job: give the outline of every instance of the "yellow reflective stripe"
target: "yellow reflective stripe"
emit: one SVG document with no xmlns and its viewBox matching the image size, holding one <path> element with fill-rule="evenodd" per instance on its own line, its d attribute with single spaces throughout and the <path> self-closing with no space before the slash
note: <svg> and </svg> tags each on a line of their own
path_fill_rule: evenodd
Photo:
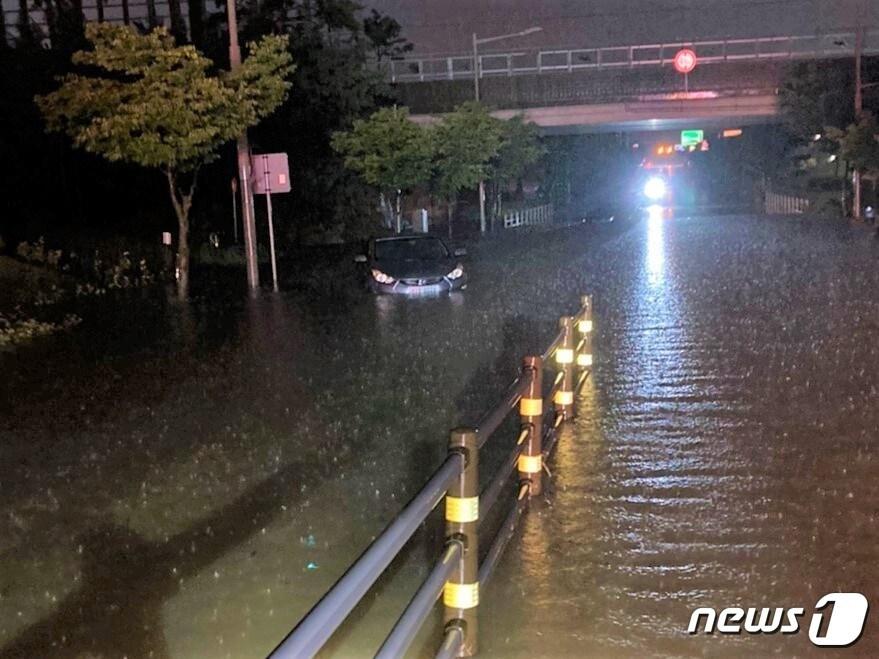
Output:
<svg viewBox="0 0 879 659">
<path fill-rule="evenodd" d="M 559 405 L 569 405 L 573 404 L 574 398 L 572 391 L 559 391 L 555 393 L 554 402 Z"/>
<path fill-rule="evenodd" d="M 578 324 L 579 331 L 584 334 L 589 333 L 593 331 L 593 320 L 580 320 Z"/>
<path fill-rule="evenodd" d="M 577 362 L 578 366 L 593 366 L 593 358 L 592 354 L 584 353 L 578 355 Z"/>
<path fill-rule="evenodd" d="M 446 582 L 444 589 L 443 598 L 444 605 L 449 608 L 464 609 L 475 608 L 479 603 L 479 583 L 475 582 L 470 584 L 459 584 L 451 582 Z"/>
<path fill-rule="evenodd" d="M 570 364 L 574 362 L 574 350 L 569 348 L 559 348 L 556 353 L 556 359 L 557 363 L 562 364 Z"/>
<path fill-rule="evenodd" d="M 446 496 L 446 507 L 445 520 L 457 523 L 465 523 L 477 521 L 479 517 L 479 497 L 458 497 Z"/>
<path fill-rule="evenodd" d="M 542 468 L 542 456 L 539 454 L 534 456 L 520 455 L 517 466 L 519 473 L 539 473 Z"/>
<path fill-rule="evenodd" d="M 540 416 L 543 412 L 543 403 L 542 399 L 538 399 L 522 398 L 520 401 L 520 415 L 525 416 Z"/>
</svg>

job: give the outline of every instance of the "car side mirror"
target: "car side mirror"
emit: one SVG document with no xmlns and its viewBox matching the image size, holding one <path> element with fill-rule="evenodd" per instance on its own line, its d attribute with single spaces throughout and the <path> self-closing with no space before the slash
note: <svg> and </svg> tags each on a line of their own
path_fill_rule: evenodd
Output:
<svg viewBox="0 0 879 659">
<path fill-rule="evenodd" d="M 366 255 L 361 254 L 354 256 L 354 262 L 357 263 L 367 263 L 367 259 Z"/>
<path fill-rule="evenodd" d="M 453 253 L 455 257 L 462 257 L 467 255 L 467 251 L 466 248 L 456 248 Z"/>
</svg>

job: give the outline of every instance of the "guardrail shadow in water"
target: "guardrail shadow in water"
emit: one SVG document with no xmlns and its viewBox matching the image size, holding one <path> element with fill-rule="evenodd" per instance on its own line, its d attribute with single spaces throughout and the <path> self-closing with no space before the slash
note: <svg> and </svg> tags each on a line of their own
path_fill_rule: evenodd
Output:
<svg viewBox="0 0 879 659">
<path fill-rule="evenodd" d="M 444 608 L 443 640 L 436 657 L 470 657 L 478 650 L 478 625 L 479 591 L 489 580 L 531 498 L 541 492 L 545 459 L 552 453 L 559 427 L 574 416 L 576 395 L 592 371 L 592 298 L 585 296 L 578 314 L 560 318 L 558 334 L 544 354 L 525 356 L 520 373 L 504 393 L 500 402 L 486 413 L 473 428 L 455 428 L 450 434 L 447 457 L 418 493 L 272 653 L 273 659 L 297 659 L 316 655 L 358 607 L 366 594 L 398 563 L 394 561 L 441 500 L 445 503 L 445 538 L 436 562 L 376 654 L 381 659 L 391 659 L 404 655 L 442 595 Z M 482 487 L 479 477 L 479 456 L 482 449 L 517 406 L 519 411 L 519 432 L 512 450 L 488 484 Z M 480 524 L 492 510 L 514 471 L 518 474 L 514 500 L 480 565 L 479 536 Z M 557 372 L 550 385 L 543 370 L 554 362 Z"/>
<path fill-rule="evenodd" d="M 299 496 L 303 485 L 309 486 L 330 475 L 330 469 L 298 462 L 289 464 L 209 516 L 165 542 L 152 542 L 126 527 L 109 523 L 97 527 L 78 538 L 82 556 L 82 584 L 59 603 L 52 614 L 26 628 L 0 650 L 0 659 L 75 659 L 118 656 L 168 658 L 169 652 L 163 632 L 162 609 L 164 603 L 178 592 L 180 582 L 191 577 L 270 523 Z"/>
</svg>

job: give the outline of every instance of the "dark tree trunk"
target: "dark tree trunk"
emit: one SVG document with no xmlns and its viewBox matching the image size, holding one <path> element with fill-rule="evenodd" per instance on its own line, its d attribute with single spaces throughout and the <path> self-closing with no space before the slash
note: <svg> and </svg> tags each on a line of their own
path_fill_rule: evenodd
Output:
<svg viewBox="0 0 879 659">
<path fill-rule="evenodd" d="M 161 23 L 159 23 L 155 0 L 147 0 L 147 15 L 148 25 L 150 29 L 157 27 Z"/>
<path fill-rule="evenodd" d="M 176 261 L 177 294 L 179 301 L 187 301 L 189 292 L 190 252 L 188 239 L 189 227 L 189 215 L 196 186 L 198 171 L 194 172 L 191 184 L 187 192 L 181 192 L 178 187 L 177 174 L 169 168 L 166 172 L 172 202 L 178 221 L 178 244 Z"/>
<path fill-rule="evenodd" d="M 5 18 L 5 10 L 4 12 L 1 4 L 0 7 L 0 49 L 5 49 L 9 47 L 9 43 L 7 40 L 7 28 Z"/>
<path fill-rule="evenodd" d="M 205 14 L 204 0 L 189 0 L 188 4 L 189 22 L 189 29 L 191 42 L 200 50 L 204 44 L 204 12 Z"/>
<path fill-rule="evenodd" d="M 130 24 L 130 19 L 129 0 L 121 0 L 122 9 L 123 13 L 123 22 L 126 26 Z"/>
<path fill-rule="evenodd" d="M 178 44 L 182 44 L 187 42 L 187 30 L 185 21 L 184 21 L 181 9 L 180 0 L 168 0 L 168 5 L 170 17 L 170 30 L 175 39 Z"/>
<path fill-rule="evenodd" d="M 17 47 L 22 47 L 29 48 L 38 46 L 38 38 L 30 18 L 28 0 L 18 0 L 18 19 L 17 24 L 18 38 L 16 43 Z"/>
</svg>

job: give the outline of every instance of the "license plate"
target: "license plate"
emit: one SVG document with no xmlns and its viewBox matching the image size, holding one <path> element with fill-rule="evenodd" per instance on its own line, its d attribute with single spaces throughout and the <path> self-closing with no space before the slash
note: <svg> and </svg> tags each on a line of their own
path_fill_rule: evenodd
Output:
<svg viewBox="0 0 879 659">
<path fill-rule="evenodd" d="M 440 284 L 432 284 L 434 285 L 412 286 L 407 289 L 407 294 L 413 296 L 426 296 L 438 294 L 443 291 L 443 286 Z"/>
</svg>

